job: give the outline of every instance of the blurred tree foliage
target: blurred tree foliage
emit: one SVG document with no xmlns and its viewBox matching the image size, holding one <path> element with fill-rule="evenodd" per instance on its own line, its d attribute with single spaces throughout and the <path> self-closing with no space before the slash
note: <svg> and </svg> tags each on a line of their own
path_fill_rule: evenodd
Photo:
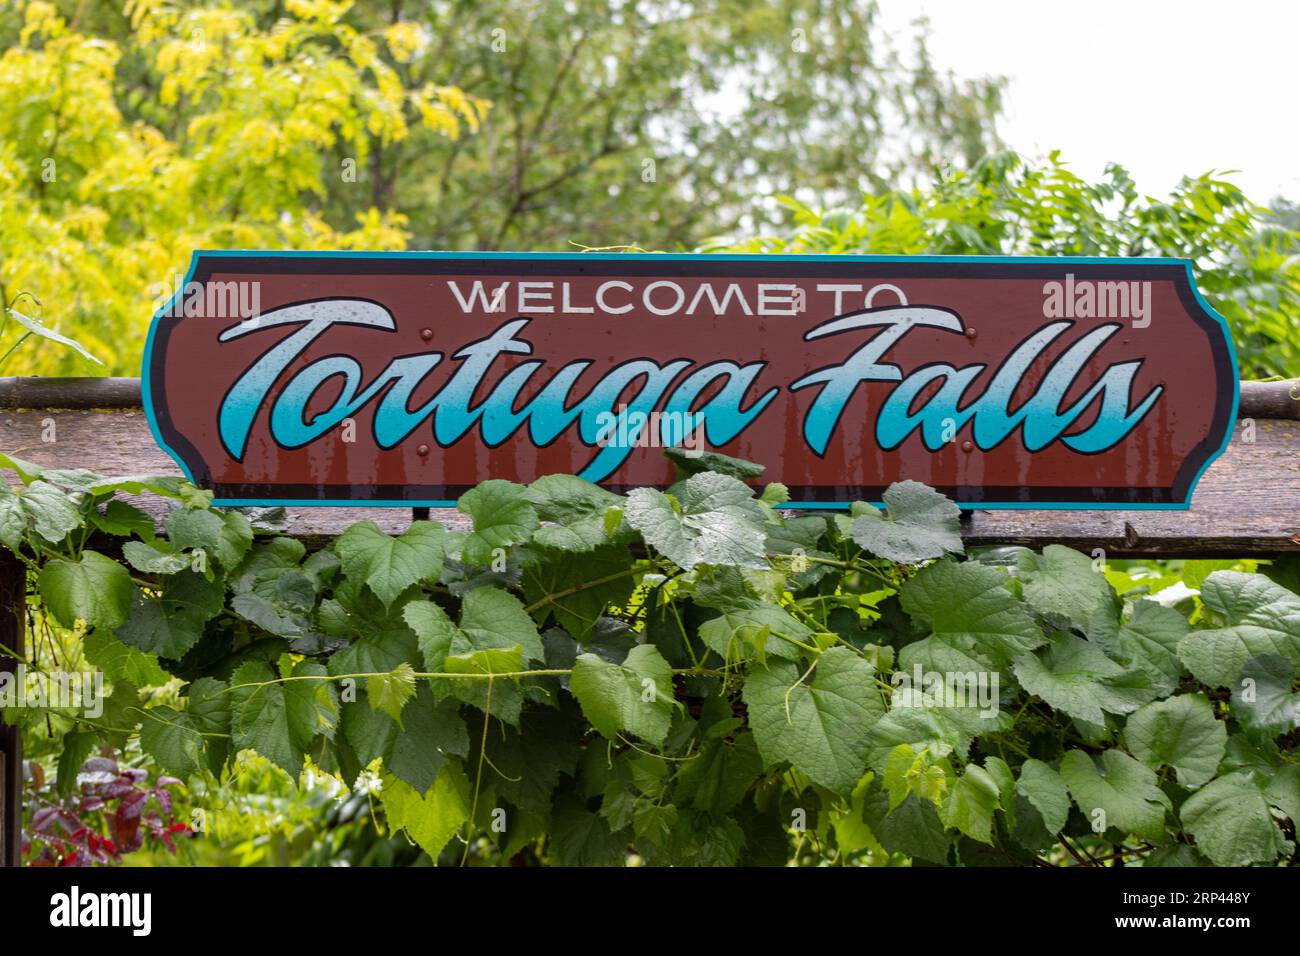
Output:
<svg viewBox="0 0 1300 956">
<path fill-rule="evenodd" d="M 77 4 L 69 17 L 51 3 L 25 2 L 8 11 L 7 46 L 0 58 L 0 290 L 5 308 L 30 295 L 48 323 L 77 337 L 116 374 L 136 374 L 157 284 L 183 271 L 194 248 L 402 248 L 407 239 L 401 214 L 365 206 L 332 225 L 319 209 L 339 176 L 327 166 L 327 151 L 343 146 L 363 158 L 371 145 L 401 141 L 417 125 L 431 136 L 450 139 L 477 127 L 486 106 L 453 87 L 403 85 L 383 51 L 403 50 L 401 30 L 370 37 L 340 20 L 340 3 L 298 2 L 272 27 L 263 26 L 252 12 L 225 6 L 178 8 L 153 0 L 134 0 L 115 12 L 106 4 Z M 87 370 L 74 352 L 46 347 L 26 353 L 21 371 L 43 373 Z"/>
<path fill-rule="evenodd" d="M 1168 255 L 1194 258 L 1203 291 L 1234 324 L 1244 375 L 1300 374 L 1296 242 L 1282 206 L 1270 221 L 1232 185 L 1209 176 L 1188 179 L 1169 198 L 1146 198 L 1118 166 L 1099 184 L 1082 183 L 1055 158 L 1038 167 L 998 151 L 999 79 L 957 80 L 932 65 L 923 27 L 903 41 L 883 34 L 871 0 L 706 0 L 633 3 L 626 0 L 386 0 L 361 4 L 346 0 L 12 0 L 0 12 L 0 295 L 83 343 L 115 374 L 135 374 L 160 280 L 177 280 L 194 248 L 551 249 L 629 245 L 649 249 L 734 248 L 801 251 Z M 15 355 L 4 372 L 82 373 L 95 368 L 46 342 Z M 0 351 L 25 329 L 0 325 Z M 780 234 L 734 246 L 736 235 Z"/>
<path fill-rule="evenodd" d="M 703 239 L 744 226 L 773 224 L 780 208 L 761 199 L 783 193 L 837 203 L 905 182 L 945 165 L 967 166 L 994 145 L 1002 82 L 992 79 L 957 81 L 933 67 L 920 31 L 902 51 L 877 23 L 877 5 L 869 0 L 663 0 L 653 3 L 618 0 L 438 0 L 418 3 L 397 1 L 352 11 L 372 31 L 402 18 L 421 40 L 399 72 L 409 86 L 429 81 L 452 83 L 495 104 L 481 134 L 434 150 L 418 137 L 370 151 L 369 201 L 380 208 L 393 204 L 409 216 L 416 245 L 432 248 L 563 248 L 572 241 L 591 246 L 631 243 L 650 249 L 688 248 Z M 348 209 L 352 197 L 336 192 L 334 209 Z"/>
<path fill-rule="evenodd" d="M 1300 252 L 1300 204 L 1278 196 L 1269 205 L 1269 210 L 1265 218 L 1265 229 L 1277 231 L 1276 239 L 1284 246 L 1295 252 Z"/>
<path fill-rule="evenodd" d="M 1237 187 L 1210 174 L 1184 178 L 1168 198 L 1142 195 L 1123 166 L 1110 165 L 1100 183 L 1089 183 L 1072 173 L 1055 152 L 1041 165 L 1012 153 L 990 153 L 971 168 L 945 177 L 932 188 L 869 194 L 858 205 L 827 211 L 786 199 L 796 224 L 784 233 L 737 242 L 706 243 L 702 251 L 726 252 L 1124 256 L 1164 256 L 1192 259 L 1199 290 L 1230 323 L 1243 377 L 1300 376 L 1300 255 L 1296 255 L 1298 235 L 1283 221 L 1284 205 L 1273 214 L 1249 201 Z"/>
<path fill-rule="evenodd" d="M 516 0 L 353 3 L 349 0 L 129 0 L 125 3 L 19 0 L 0 9 L 0 293 L 9 307 L 25 292 L 24 310 L 82 341 L 115 374 L 135 374 L 157 283 L 184 270 L 192 248 L 555 248 L 633 242 L 647 248 L 682 248 L 722 232 L 768 224 L 784 210 L 760 199 L 782 192 L 836 203 L 919 176 L 941 164 L 965 165 L 991 146 L 1001 84 L 991 79 L 961 84 L 932 67 L 921 34 L 905 56 L 876 27 L 874 5 L 864 0 L 700 0 L 694 4 L 577 0 L 565 4 Z M 44 345 L 19 353 L 5 372 L 84 373 L 93 369 L 73 353 Z"/>
</svg>

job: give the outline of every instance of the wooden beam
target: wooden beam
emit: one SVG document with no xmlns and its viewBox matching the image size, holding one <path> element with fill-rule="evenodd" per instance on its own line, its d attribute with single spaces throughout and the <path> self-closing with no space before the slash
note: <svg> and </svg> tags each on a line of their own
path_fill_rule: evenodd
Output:
<svg viewBox="0 0 1300 956">
<path fill-rule="evenodd" d="M 0 377 L 0 409 L 137 409 L 142 407 L 140 379 L 123 377 Z M 1300 420 L 1300 380 L 1262 382 L 1248 381 L 1241 384 L 1240 418 Z"/>
<path fill-rule="evenodd" d="M 962 526 L 969 545 L 1019 544 L 1037 548 L 1056 542 L 1088 552 L 1100 547 L 1111 557 L 1139 556 L 1266 557 L 1300 548 L 1300 382 L 1243 383 L 1239 417 L 1254 420 L 1254 442 L 1245 441 L 1247 429 L 1237 427 L 1228 450 L 1202 476 L 1189 511 L 973 511 Z M 138 379 L 38 379 L 0 379 L 0 449 L 44 466 L 85 467 L 106 474 L 179 474 L 176 465 L 155 445 L 140 407 Z M 392 533 L 406 528 L 412 519 L 410 508 L 290 508 L 287 533 L 317 545 L 360 519 L 370 518 Z M 430 516 L 457 530 L 466 530 L 469 519 L 452 509 L 433 509 Z M 159 514 L 165 504 L 148 498 L 142 505 Z"/>
<path fill-rule="evenodd" d="M 94 408 L 125 409 L 142 407 L 140 379 L 120 377 L 0 377 L 0 409 L 85 409 Z"/>
<path fill-rule="evenodd" d="M 1239 418 L 1300 420 L 1300 380 L 1270 382 L 1242 382 L 1239 409 Z"/>
</svg>

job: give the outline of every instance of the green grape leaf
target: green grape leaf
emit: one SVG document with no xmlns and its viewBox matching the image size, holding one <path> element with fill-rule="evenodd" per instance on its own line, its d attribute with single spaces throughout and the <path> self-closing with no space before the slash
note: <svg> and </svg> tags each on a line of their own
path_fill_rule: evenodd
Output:
<svg viewBox="0 0 1300 956">
<path fill-rule="evenodd" d="M 230 606 L 233 611 L 246 620 L 271 634 L 290 639 L 302 638 L 310 633 L 312 628 L 311 611 L 316 602 L 317 594 L 313 581 L 308 575 L 296 570 L 286 570 L 277 575 L 271 588 L 264 587 L 237 594 L 231 599 Z"/>
<path fill-rule="evenodd" d="M 519 599 L 509 592 L 494 587 L 480 587 L 467 592 L 462 601 L 459 627 L 453 623 L 442 608 L 430 601 L 412 601 L 403 609 L 403 616 L 416 635 L 427 669 L 433 672 L 442 671 L 447 656 L 462 656 L 486 649 L 507 649 L 518 646 L 521 650 L 523 662 L 544 660 L 544 649 L 536 626 Z"/>
<path fill-rule="evenodd" d="M 83 620 L 91 627 L 115 628 L 124 623 L 130 610 L 134 588 L 129 573 L 123 566 L 95 551 L 85 550 L 78 562 L 62 558 L 53 558 L 47 561 L 38 578 L 39 591 L 45 606 L 64 627 L 73 628 L 77 620 Z"/>
<path fill-rule="evenodd" d="M 40 477 L 45 481 L 56 486 L 65 491 L 76 492 L 88 492 L 104 480 L 104 476 L 84 468 L 51 468 L 43 471 Z"/>
<path fill-rule="evenodd" d="M 742 694 L 748 708 L 750 725 L 766 765 L 788 762 L 820 785 L 843 795 L 851 792 L 866 768 L 866 753 L 870 728 L 884 712 L 884 704 L 875 687 L 875 669 L 847 647 L 834 647 L 820 654 L 810 682 L 803 679 L 798 665 L 788 662 L 773 662 L 766 668 L 751 669 Z"/>
<path fill-rule="evenodd" d="M 113 682 L 111 694 L 103 701 L 103 715 L 95 721 L 96 731 L 103 740 L 111 745 L 120 749 L 126 747 L 130 736 L 141 723 L 140 689 L 126 680 L 117 680 Z"/>
<path fill-rule="evenodd" d="M 350 527 L 336 539 L 334 549 L 341 560 L 344 573 L 365 582 L 386 608 L 408 587 L 422 581 L 436 581 L 442 573 L 446 532 L 442 525 L 431 521 L 415 521 L 407 531 L 396 537 L 385 535 L 373 521 L 363 521 Z"/>
<path fill-rule="evenodd" d="M 1300 693 L 1291 692 L 1297 667 L 1281 655 L 1266 654 L 1249 660 L 1242 669 L 1240 682 L 1234 687 L 1232 695 L 1232 711 L 1245 726 L 1263 731 L 1272 737 L 1300 728 Z"/>
<path fill-rule="evenodd" d="M 942 494 L 919 482 L 907 480 L 890 485 L 882 495 L 887 511 L 884 515 L 874 508 L 865 511 L 853 522 L 851 532 L 854 542 L 873 555 L 901 564 L 916 564 L 951 553 L 962 554 L 964 547 L 959 531 L 960 508 Z"/>
<path fill-rule="evenodd" d="M 740 825 L 731 819 L 678 807 L 676 822 L 670 829 L 665 862 L 669 865 L 685 865 L 709 867 L 733 867 L 737 865 L 744 845 L 745 837 Z"/>
<path fill-rule="evenodd" d="M 1181 785 L 1194 789 L 1213 779 L 1224 756 L 1227 734 L 1225 723 L 1216 720 L 1209 701 L 1198 695 L 1182 695 L 1146 705 L 1129 716 L 1124 729 L 1124 738 L 1130 752 L 1150 768 L 1157 770 L 1162 766 L 1172 766 Z"/>
<path fill-rule="evenodd" d="M 303 706 L 304 694 L 310 695 L 312 691 L 295 687 L 295 683 L 265 683 L 276 679 L 267 664 L 251 660 L 240 666 L 231 677 L 232 721 L 234 744 L 237 749 L 252 749 L 286 771 L 295 781 L 302 768 L 304 754 L 309 749 L 317 728 L 314 712 L 310 706 Z M 239 686 L 259 683 L 264 686 Z"/>
<path fill-rule="evenodd" d="M 1086 555 L 1061 545 L 1047 545 L 1040 556 L 1028 550 L 1020 552 L 1018 562 L 1026 602 L 1041 613 L 1061 617 L 1082 626 L 1100 612 L 1117 612 L 1118 598 L 1103 572 L 1093 567 L 1093 560 Z"/>
<path fill-rule="evenodd" d="M 131 566 L 144 573 L 171 575 L 190 567 L 190 558 L 183 554 L 161 550 L 160 548 L 136 541 L 128 541 L 123 546 L 123 555 Z"/>
<path fill-rule="evenodd" d="M 544 650 L 536 627 L 520 600 L 509 592 L 495 588 L 478 588 L 468 593 L 463 599 L 460 623 L 460 630 L 468 642 L 468 647 L 463 650 L 458 641 L 453 640 L 452 653 L 464 653 L 469 648 L 521 646 L 524 661 L 541 661 L 544 657 Z"/>
<path fill-rule="evenodd" d="M 87 761 L 96 750 L 97 738 L 94 732 L 70 730 L 62 737 L 62 749 L 59 755 L 56 770 L 56 792 L 66 798 L 75 791 L 78 774 Z"/>
<path fill-rule="evenodd" d="M 486 757 L 499 774 L 496 784 L 497 794 L 525 812 L 543 814 L 549 813 L 553 794 L 562 776 L 573 774 L 582 753 L 580 742 L 585 727 L 575 707 L 570 702 L 562 709 L 532 707 L 521 716 L 520 729 L 505 726 L 501 733 L 489 733 Z"/>
<path fill-rule="evenodd" d="M 450 651 L 452 642 L 458 634 L 458 629 L 443 608 L 431 601 L 415 600 L 404 605 L 402 612 L 404 619 L 417 638 L 417 643 L 427 670 L 431 672 L 440 671 L 446 657 Z"/>
<path fill-rule="evenodd" d="M 459 654 L 450 654 L 444 659 L 443 670 L 451 674 L 474 675 L 474 679 L 443 678 L 436 681 L 439 688 L 511 725 L 517 725 L 520 718 L 523 696 L 519 682 L 512 678 L 484 679 L 486 675 L 519 674 L 524 668 L 522 650 L 518 644 L 505 648 L 491 647 Z"/>
<path fill-rule="evenodd" d="M 245 556 L 253 543 L 253 530 L 246 516 L 234 511 L 222 513 L 196 508 L 180 508 L 170 513 L 163 524 L 174 547 L 178 549 L 202 549 L 224 568 L 233 569 Z"/>
<path fill-rule="evenodd" d="M 616 741 L 620 733 L 627 733 L 660 747 L 667 736 L 675 703 L 671 668 L 656 648 L 650 645 L 639 645 L 632 648 L 622 665 L 609 663 L 590 653 L 580 655 L 575 662 L 570 677 L 570 687 L 589 722 L 606 738 Z"/>
<path fill-rule="evenodd" d="M 139 687 L 154 687 L 164 685 L 172 679 L 170 674 L 163 670 L 156 656 L 127 645 L 108 631 L 96 629 L 83 637 L 83 650 L 87 660 L 101 670 L 110 682 L 126 681 Z"/>
<path fill-rule="evenodd" d="M 1291 819 L 1293 824 L 1300 821 L 1300 766 L 1290 763 L 1270 768 L 1265 775 L 1255 777 L 1256 782 L 1262 784 L 1267 801 Z"/>
<path fill-rule="evenodd" d="M 416 639 L 410 629 L 404 628 L 382 628 L 364 636 L 333 654 L 328 661 L 329 672 L 338 676 L 357 673 L 380 673 L 392 670 L 405 661 L 415 661 L 418 652 Z"/>
<path fill-rule="evenodd" d="M 188 706 L 187 713 L 196 731 L 205 737 L 207 766 L 213 773 L 218 775 L 230 752 L 231 718 L 231 698 L 224 683 L 208 676 L 192 682 L 187 689 Z"/>
<path fill-rule="evenodd" d="M 1154 773 L 1132 757 L 1118 750 L 1110 749 L 1101 754 L 1101 771 L 1086 752 L 1079 750 L 1067 750 L 1061 762 L 1060 773 L 1076 803 L 1092 824 L 1103 822 L 1097 813 L 1104 812 L 1104 826 L 1139 836 L 1152 841 L 1159 841 L 1165 832 L 1165 814 L 1171 807 L 1170 800 L 1159 787 Z"/>
<path fill-rule="evenodd" d="M 717 813 L 730 813 L 739 804 L 763 770 L 763 763 L 752 733 L 742 731 L 730 739 L 713 739 L 702 745 L 698 757 L 682 765 L 676 777 L 674 800 L 679 804 Z"/>
<path fill-rule="evenodd" d="M 1175 687 L 1182 673 L 1182 666 L 1177 651 L 1179 641 L 1188 634 L 1190 627 L 1186 617 L 1173 608 L 1166 607 L 1151 600 L 1134 601 L 1132 614 L 1123 622 L 1107 607 L 1100 607 L 1085 629 L 1088 637 L 1100 645 L 1109 657 L 1126 668 L 1137 668 L 1148 674 L 1166 693 Z"/>
<path fill-rule="evenodd" d="M 155 526 L 154 519 L 147 513 L 119 499 L 112 499 L 106 503 L 102 512 L 97 511 L 89 516 L 97 528 L 107 534 L 118 536 L 135 536 L 142 539 L 149 539 L 154 536 Z"/>
<path fill-rule="evenodd" d="M 1129 714 L 1157 695 L 1143 675 L 1128 671 L 1108 658 L 1098 646 L 1062 631 L 1043 652 L 1016 657 L 1013 667 L 1016 676 L 1026 691 L 1043 699 L 1054 709 L 1094 724 L 1104 724 L 1104 713 Z"/>
<path fill-rule="evenodd" d="M 998 807 L 1003 810 L 1009 831 L 1015 832 L 1016 827 L 1016 779 L 1009 766 L 1002 758 L 992 755 L 985 755 L 983 764 L 984 768 L 998 788 Z"/>
<path fill-rule="evenodd" d="M 367 696 L 371 707 L 387 714 L 400 725 L 402 724 L 402 712 L 408 701 L 416 695 L 416 682 L 414 669 L 409 662 L 403 661 L 388 673 L 367 678 Z"/>
<path fill-rule="evenodd" d="M 1069 814 L 1070 798 L 1065 781 L 1058 772 L 1042 761 L 1030 758 L 1020 767 L 1020 776 L 1015 790 L 1032 804 L 1041 816 L 1043 824 L 1049 833 L 1056 834 L 1064 828 Z"/>
<path fill-rule="evenodd" d="M 559 865 L 569 867 L 593 867 L 618 865 L 624 862 L 626 839 L 612 833 L 605 818 L 586 809 L 582 802 L 569 793 L 555 801 L 550 834 L 551 849 Z"/>
<path fill-rule="evenodd" d="M 908 744 L 914 752 L 928 751 L 931 757 L 940 758 L 954 753 L 964 757 L 970 746 L 972 734 L 949 715 L 952 709 L 929 707 L 895 706 L 876 721 L 868 736 L 868 764 L 882 772 L 890 754 L 899 744 Z M 986 720 L 983 728 L 994 729 Z"/>
<path fill-rule="evenodd" d="M 890 751 L 885 761 L 881 781 L 883 786 L 889 795 L 889 804 L 892 812 L 912 791 L 911 782 L 913 770 L 917 768 L 922 758 L 909 744 L 903 743 L 898 745 Z M 939 770 L 942 776 L 942 768 L 932 767 Z M 944 787 L 946 790 L 946 777 Z"/>
<path fill-rule="evenodd" d="M 466 725 L 454 701 L 436 702 L 427 682 L 421 682 L 414 698 L 405 709 L 401 731 L 394 740 L 388 766 L 394 775 L 409 785 L 418 793 L 427 793 L 450 756 L 466 757 L 469 750 L 469 739 Z"/>
<path fill-rule="evenodd" d="M 314 660 L 304 659 L 293 665 L 289 675 L 295 679 L 286 684 L 286 697 L 292 719 L 295 724 L 311 728 L 311 737 L 307 738 L 309 745 L 312 738 L 319 735 L 332 740 L 339 722 L 340 714 L 337 688 L 332 681 L 317 679 L 307 680 L 303 678 L 323 678 L 329 673 L 326 666 Z"/>
<path fill-rule="evenodd" d="M 49 483 L 38 479 L 25 486 L 17 488 L 0 487 L 0 542 L 15 551 L 29 526 L 48 543 L 57 543 L 82 525 L 82 515 L 66 493 Z"/>
<path fill-rule="evenodd" d="M 462 558 L 469 564 L 487 564 L 491 562 L 497 549 L 506 550 L 529 539 L 530 535 L 540 527 L 537 513 L 529 498 L 528 489 L 523 486 L 499 479 L 491 479 L 481 483 L 460 497 L 456 509 L 473 519 L 474 531 L 466 538 L 462 547 Z"/>
<path fill-rule="evenodd" d="M 0 466 L 12 470 L 17 474 L 24 485 L 29 485 L 43 475 L 44 469 L 40 466 L 15 456 L 0 452 Z M 4 483 L 0 483 L 1 488 Z"/>
<path fill-rule="evenodd" d="M 873 777 L 865 776 L 856 787 L 843 812 L 836 814 L 831 821 L 835 838 L 837 857 L 848 859 L 863 850 L 882 855 L 888 853 L 877 839 L 865 817 L 866 805 Z"/>
<path fill-rule="evenodd" d="M 677 466 L 679 477 L 685 477 L 704 472 L 712 472 L 744 481 L 756 480 L 766 469 L 763 465 L 717 452 L 682 448 L 665 448 L 663 454 Z"/>
<path fill-rule="evenodd" d="M 1265 793 L 1248 774 L 1234 772 L 1209 783 L 1186 800 L 1178 811 L 1184 829 L 1195 839 L 1197 848 L 1217 866 L 1243 866 L 1273 862 L 1279 854 L 1291 852 L 1292 847 L 1273 820 Z"/>
<path fill-rule="evenodd" d="M 961 776 L 953 780 L 939 809 L 939 816 L 945 826 L 955 828 L 972 839 L 991 845 L 993 812 L 999 806 L 1000 792 L 996 782 L 986 769 L 972 763 L 966 766 Z"/>
<path fill-rule="evenodd" d="M 187 491 L 191 496 L 198 491 L 183 478 L 176 476 L 158 476 L 134 475 L 118 477 L 106 477 L 89 485 L 85 490 L 96 496 L 119 491 L 127 494 L 138 495 L 148 493 L 171 499 L 182 499 Z M 211 492 L 205 492 L 208 500 L 212 498 Z"/>
<path fill-rule="evenodd" d="M 537 479 L 528 486 L 527 495 L 541 521 L 554 523 L 537 529 L 533 536 L 535 543 L 561 551 L 589 552 L 611 540 L 604 522 L 609 508 L 622 506 L 625 499 L 572 475 L 555 474 Z"/>
<path fill-rule="evenodd" d="M 340 719 L 344 739 L 358 761 L 357 770 L 366 767 L 377 758 L 382 758 L 387 764 L 392 758 L 392 752 L 396 741 L 402 730 L 386 713 L 372 709 L 368 703 L 348 699 L 342 704 Z"/>
<path fill-rule="evenodd" d="M 908 691 L 914 690 L 919 694 L 928 693 L 923 685 L 918 687 L 914 677 L 916 666 L 920 666 L 922 674 L 931 673 L 940 675 L 977 674 L 988 669 L 987 663 L 980 658 L 967 653 L 937 637 L 930 637 L 904 645 L 898 653 L 898 670 L 910 678 Z M 972 653 L 979 653 L 972 648 Z"/>
<path fill-rule="evenodd" d="M 471 803 L 470 786 L 458 762 L 449 761 L 426 791 L 422 793 L 403 780 L 393 775 L 386 775 L 382 780 L 381 798 L 389 826 L 394 830 L 404 830 L 416 844 L 436 863 L 443 849 L 470 818 Z"/>
<path fill-rule="evenodd" d="M 77 352 L 85 359 L 101 366 L 105 363 L 89 352 L 83 345 L 71 338 L 45 326 L 40 320 L 29 316 L 13 308 L 6 306 L 4 312 L 11 317 L 29 333 L 58 343 Z"/>
<path fill-rule="evenodd" d="M 1243 667 L 1252 658 L 1275 653 L 1300 666 L 1300 597 L 1261 575 L 1218 570 L 1209 576 L 1202 587 L 1201 596 L 1205 605 L 1226 620 L 1228 626 L 1192 631 L 1178 643 L 1178 653 L 1185 665 L 1198 680 L 1211 687 L 1232 687 L 1240 678 Z"/>
<path fill-rule="evenodd" d="M 766 515 L 750 489 L 737 479 L 711 472 L 702 472 L 687 479 L 682 486 L 679 501 L 653 489 L 636 489 L 628 496 L 624 516 L 627 523 L 640 532 L 647 543 L 681 568 L 689 570 L 700 564 L 733 565 L 756 568 L 767 568 L 765 545 Z"/>
<path fill-rule="evenodd" d="M 978 651 L 1000 666 L 1017 656 L 1042 645 L 1046 638 L 1025 607 L 1006 589 L 1007 575 L 996 568 L 971 562 L 959 563 L 945 559 L 926 567 L 909 580 L 901 589 L 901 605 L 909 615 L 929 622 L 935 638 L 965 652 Z"/>
<path fill-rule="evenodd" d="M 791 660 L 797 659 L 800 651 L 793 641 L 811 645 L 813 639 L 813 630 L 776 605 L 753 599 L 739 601 L 715 617 L 700 624 L 698 633 L 705 645 L 726 660 L 737 661 L 753 656 L 761 660 L 768 654 Z"/>
<path fill-rule="evenodd" d="M 27 530 L 27 517 L 23 510 L 20 496 L 0 481 L 0 543 L 12 551 L 18 551 L 21 546 L 23 537 Z"/>
<path fill-rule="evenodd" d="M 532 614 L 539 625 L 553 612 L 555 622 L 579 642 L 585 642 L 608 607 L 625 605 L 635 589 L 636 576 L 630 573 L 633 566 L 632 556 L 626 547 L 617 545 L 599 545 L 581 553 L 543 548 L 530 548 L 530 557 L 523 562 L 523 583 L 526 599 L 534 608 Z"/>
<path fill-rule="evenodd" d="M 157 764 L 167 772 L 183 779 L 200 770 L 201 766 L 200 756 L 204 739 L 189 714 L 165 706 L 156 706 L 145 711 L 141 719 L 140 741 L 142 749 L 154 759 Z"/>
<path fill-rule="evenodd" d="M 773 560 L 773 566 L 787 573 L 789 584 L 793 590 L 800 590 L 834 574 L 834 565 L 825 562 L 836 560 L 836 556 L 821 546 L 829 527 L 827 517 L 814 515 L 793 516 L 786 514 L 779 524 L 770 524 L 766 530 L 765 550 L 774 555 L 791 555 Z"/>
<path fill-rule="evenodd" d="M 135 588 L 128 617 L 114 633 L 122 642 L 138 650 L 164 658 L 179 659 L 199 641 L 206 623 L 221 612 L 225 597 L 224 582 L 219 578 L 209 581 L 201 574 L 186 570 L 171 576 L 161 596 L 153 596 Z"/>
<path fill-rule="evenodd" d="M 894 810 L 890 808 L 888 794 L 878 789 L 872 789 L 864 797 L 863 818 L 886 851 L 941 864 L 947 863 L 951 840 L 935 806 L 911 793 Z"/>
</svg>

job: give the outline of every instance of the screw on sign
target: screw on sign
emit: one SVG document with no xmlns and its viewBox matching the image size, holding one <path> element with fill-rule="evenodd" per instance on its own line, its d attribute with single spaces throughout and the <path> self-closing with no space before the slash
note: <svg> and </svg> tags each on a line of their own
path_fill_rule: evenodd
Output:
<svg viewBox="0 0 1300 956">
<path fill-rule="evenodd" d="M 360 502 L 443 506 L 486 477 L 526 482 L 550 473 L 572 473 L 616 491 L 673 481 L 659 447 L 682 442 L 681 422 L 690 420 L 707 450 L 770 464 L 766 477 L 787 484 L 795 507 L 840 507 L 857 500 L 877 500 L 889 484 L 909 477 L 932 485 L 968 507 L 1183 508 L 1199 476 L 1228 443 L 1238 401 L 1236 364 L 1224 321 L 1201 299 L 1186 261 L 1165 259 L 572 254 L 200 252 L 184 283 L 154 317 L 144 361 L 144 402 L 156 439 L 194 480 L 227 504 Z"/>
</svg>

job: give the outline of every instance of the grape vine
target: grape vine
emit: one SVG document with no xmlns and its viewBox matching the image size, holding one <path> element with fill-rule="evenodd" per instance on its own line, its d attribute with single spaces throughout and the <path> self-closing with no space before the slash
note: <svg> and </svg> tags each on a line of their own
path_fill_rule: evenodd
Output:
<svg viewBox="0 0 1300 956">
<path fill-rule="evenodd" d="M 955 504 L 916 481 L 892 485 L 881 510 L 863 503 L 837 514 L 790 513 L 781 484 L 752 487 L 762 468 L 719 455 L 672 455 L 681 473 L 672 488 L 617 495 L 570 476 L 550 475 L 527 486 L 487 480 L 459 500 L 468 532 L 421 520 L 395 536 L 364 520 L 318 551 L 277 533 L 274 512 L 213 508 L 210 494 L 174 478 L 108 478 L 80 469 L 46 469 L 0 455 L 22 484 L 0 491 L 0 540 L 27 568 L 30 671 L 87 666 L 103 674 L 107 693 L 97 714 L 63 706 L 15 707 L 10 679 L 4 713 L 31 737 L 60 738 L 70 770 L 99 746 L 135 741 L 159 774 L 210 791 L 251 750 L 304 786 L 331 777 L 339 789 L 372 796 L 374 825 L 401 833 L 435 862 L 502 861 L 563 865 L 937 864 L 942 865 L 1271 865 L 1296 862 L 1295 821 L 1300 819 L 1299 698 L 1300 600 L 1294 563 L 1207 569 L 1160 593 L 1066 546 L 965 553 Z M 161 526 L 140 506 L 142 495 L 168 499 Z M 45 652 L 57 632 L 62 657 Z"/>
</svg>

